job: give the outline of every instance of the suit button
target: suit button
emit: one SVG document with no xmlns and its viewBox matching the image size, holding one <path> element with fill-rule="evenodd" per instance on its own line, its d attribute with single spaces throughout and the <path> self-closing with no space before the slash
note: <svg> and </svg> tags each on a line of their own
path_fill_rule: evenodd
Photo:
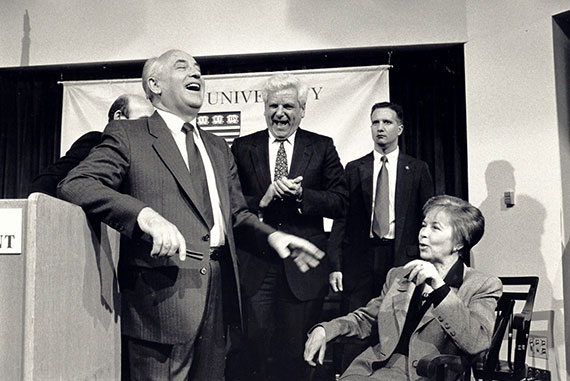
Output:
<svg viewBox="0 0 570 381">
<path fill-rule="evenodd" d="M 444 326 L 446 329 L 449 329 L 450 327 L 451 326 L 447 323 L 445 323 Z"/>
<path fill-rule="evenodd" d="M 205 269 L 204 267 L 200 269 L 200 274 L 205 275 L 206 275 L 207 272 L 206 267 Z"/>
<path fill-rule="evenodd" d="M 415 360 L 412 362 L 412 366 L 414 367 L 417 367 L 418 361 L 419 360 Z"/>
<path fill-rule="evenodd" d="M 450 334 L 451 336 L 455 336 L 457 334 L 453 331 L 451 331 Z"/>
<path fill-rule="evenodd" d="M 443 317 L 439 316 L 438 315 L 438 320 L 441 322 L 444 320 Z"/>
<path fill-rule="evenodd" d="M 283 222 L 282 224 L 281 222 L 277 224 L 278 228 L 282 228 Z"/>
<path fill-rule="evenodd" d="M 202 238 L 203 241 L 208 241 L 210 238 L 209 234 L 205 234 Z"/>
</svg>

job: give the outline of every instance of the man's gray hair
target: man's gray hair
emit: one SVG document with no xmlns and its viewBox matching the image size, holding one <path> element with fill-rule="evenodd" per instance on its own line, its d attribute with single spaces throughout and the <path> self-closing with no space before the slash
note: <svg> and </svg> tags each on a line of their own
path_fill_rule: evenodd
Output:
<svg viewBox="0 0 570 381">
<path fill-rule="evenodd" d="M 180 51 L 176 49 L 172 49 L 167 51 L 159 56 L 150 58 L 145 62 L 142 73 L 142 86 L 147 98 L 152 102 L 155 95 L 148 86 L 148 79 L 152 77 L 156 77 L 162 70 L 164 64 L 169 56 Z"/>
<path fill-rule="evenodd" d="M 302 108 L 306 108 L 305 107 L 308 97 L 308 92 L 309 88 L 299 79 L 297 77 L 290 74 L 283 73 L 279 73 L 271 76 L 265 83 L 262 90 L 262 95 L 264 102 L 267 102 L 268 97 L 268 93 L 288 88 L 293 88 L 297 90 L 297 94 L 298 100 Z"/>
</svg>

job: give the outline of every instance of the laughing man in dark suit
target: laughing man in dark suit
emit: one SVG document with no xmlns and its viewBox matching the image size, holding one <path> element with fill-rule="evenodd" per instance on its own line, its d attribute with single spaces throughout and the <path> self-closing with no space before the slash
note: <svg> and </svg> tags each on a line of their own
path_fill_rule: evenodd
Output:
<svg viewBox="0 0 570 381">
<path fill-rule="evenodd" d="M 122 333 L 127 336 L 131 375 L 132 379 L 207 380 L 224 380 L 225 349 L 224 322 L 229 301 L 239 309 L 238 276 L 233 227 L 246 226 L 265 238 L 282 257 L 295 256 L 294 263 L 304 270 L 317 265 L 323 253 L 308 241 L 280 232 L 260 222 L 257 216 L 249 212 L 242 194 L 233 158 L 225 141 L 192 125 L 204 100 L 204 83 L 198 63 L 191 55 L 179 50 L 171 50 L 146 62 L 143 71 L 143 88 L 157 111 L 147 119 L 111 121 L 105 129 L 102 141 L 59 185 L 58 195 L 83 207 L 87 214 L 103 221 L 121 233 L 121 248 L 118 271 L 122 305 Z M 235 309 L 231 315 L 239 317 L 239 310 Z"/>
<path fill-rule="evenodd" d="M 323 229 L 323 217 L 338 218 L 346 203 L 346 187 L 343 176 L 343 168 L 331 138 L 298 128 L 305 113 L 308 89 L 298 78 L 287 74 L 276 74 L 267 80 L 263 92 L 267 129 L 236 139 L 232 146 L 244 195 L 250 211 L 263 216 L 264 222 L 279 230 L 305 238 L 323 250 L 326 246 L 327 237 Z M 253 368 L 246 380 L 304 380 L 306 368 L 302 358 L 304 341 L 308 330 L 319 318 L 324 297 L 328 290 L 329 261 L 326 256 L 318 267 L 303 274 L 289 259 L 282 260 L 263 240 L 256 240 L 255 236 L 242 231 L 237 238 L 240 263 L 241 281 L 245 298 L 248 340 L 247 345 L 247 364 Z M 268 356 L 274 357 L 275 363 L 270 366 L 266 363 Z"/>
</svg>

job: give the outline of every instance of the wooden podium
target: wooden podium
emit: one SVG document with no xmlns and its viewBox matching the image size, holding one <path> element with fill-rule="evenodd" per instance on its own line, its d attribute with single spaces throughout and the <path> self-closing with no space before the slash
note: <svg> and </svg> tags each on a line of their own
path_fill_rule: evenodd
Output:
<svg viewBox="0 0 570 381">
<path fill-rule="evenodd" d="M 39 193 L 34 193 L 26 200 L 0 200 L 0 380 L 120 380 L 120 339 L 119 316 L 120 304 L 115 270 L 118 258 L 119 234 L 105 225 L 90 223 L 80 207 Z"/>
</svg>

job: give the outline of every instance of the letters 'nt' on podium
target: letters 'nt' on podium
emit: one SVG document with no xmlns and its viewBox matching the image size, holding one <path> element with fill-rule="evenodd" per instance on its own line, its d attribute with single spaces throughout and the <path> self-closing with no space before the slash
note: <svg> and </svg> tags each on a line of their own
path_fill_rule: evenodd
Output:
<svg viewBox="0 0 570 381">
<path fill-rule="evenodd" d="M 39 193 L 34 193 L 26 200 L 0 200 L 0 327 L 0 380 L 111 380 L 120 379 L 120 333 L 118 312 L 120 307 L 115 270 L 120 238 L 118 233 L 102 224 L 89 222 L 80 207 Z"/>
</svg>

